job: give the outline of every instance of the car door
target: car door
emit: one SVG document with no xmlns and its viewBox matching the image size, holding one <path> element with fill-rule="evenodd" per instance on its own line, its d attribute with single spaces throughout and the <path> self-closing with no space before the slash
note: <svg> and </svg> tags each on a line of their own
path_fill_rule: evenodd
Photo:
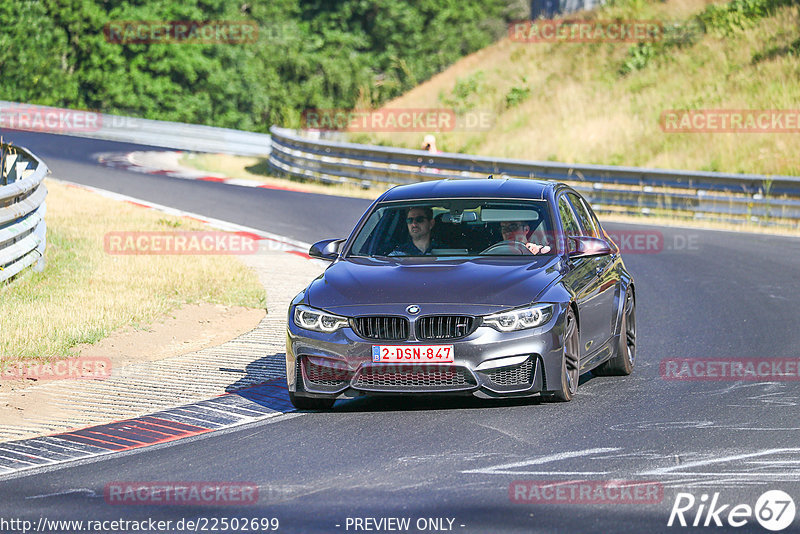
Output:
<svg viewBox="0 0 800 534">
<path fill-rule="evenodd" d="M 620 284 L 619 272 L 616 268 L 616 254 L 606 254 L 591 257 L 592 269 L 595 275 L 592 291 L 592 298 L 586 303 L 591 315 L 589 319 L 593 322 L 591 327 L 594 334 L 591 345 L 587 348 L 590 352 L 600 347 L 613 336 L 616 319 L 616 309 L 615 304 Z M 565 194 L 569 200 L 584 235 L 590 237 L 603 238 L 601 229 L 596 225 L 587 202 L 574 192 L 569 192 Z"/>
<path fill-rule="evenodd" d="M 564 278 L 564 283 L 575 293 L 579 311 L 580 342 L 581 350 L 581 368 L 585 365 L 587 355 L 595 344 L 596 339 L 600 336 L 600 320 L 597 307 L 593 301 L 596 296 L 598 286 L 596 282 L 595 264 L 590 257 L 568 258 L 568 270 Z M 558 211 L 564 233 L 568 237 L 581 236 L 582 230 L 574 213 L 572 207 L 565 194 L 561 194 L 557 198 Z M 568 249 L 572 250 L 571 241 L 567 240 Z"/>
</svg>

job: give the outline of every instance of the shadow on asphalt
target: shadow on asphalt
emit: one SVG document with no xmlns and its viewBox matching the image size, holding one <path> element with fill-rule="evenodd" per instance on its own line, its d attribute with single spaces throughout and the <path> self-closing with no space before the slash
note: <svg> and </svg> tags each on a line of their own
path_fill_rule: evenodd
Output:
<svg viewBox="0 0 800 534">
<path fill-rule="evenodd" d="M 456 396 L 444 394 L 420 395 L 375 395 L 365 396 L 354 399 L 338 401 L 332 411 L 339 412 L 415 411 L 438 410 L 478 409 L 501 408 L 534 405 L 560 404 L 561 403 L 548 401 L 538 396 L 533 397 L 510 399 L 481 399 L 470 395 Z M 595 377 L 590 373 L 586 373 L 580 378 L 579 387 Z"/>
<path fill-rule="evenodd" d="M 539 396 L 513 399 L 481 399 L 468 394 L 457 395 L 447 394 L 403 395 L 380 394 L 339 400 L 330 412 L 356 412 L 448 410 L 501 408 L 518 406 L 552 404 Z M 247 365 L 241 378 L 226 388 L 226 392 L 243 397 L 262 406 L 284 412 L 294 411 L 289 400 L 285 379 L 285 353 L 275 353 L 256 360 Z M 590 371 L 582 375 L 578 385 L 583 385 L 595 377 Z"/>
<path fill-rule="evenodd" d="M 282 380 L 285 387 L 285 353 L 282 352 L 278 353 L 274 353 L 252 361 L 245 368 L 241 377 L 224 389 L 228 393 L 233 393 L 269 382 L 274 382 L 278 377 Z"/>
</svg>

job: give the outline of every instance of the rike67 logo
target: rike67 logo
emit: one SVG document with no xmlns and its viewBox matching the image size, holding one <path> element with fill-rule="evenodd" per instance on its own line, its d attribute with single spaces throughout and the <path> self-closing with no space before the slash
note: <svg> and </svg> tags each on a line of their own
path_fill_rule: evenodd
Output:
<svg viewBox="0 0 800 534">
<path fill-rule="evenodd" d="M 702 494 L 698 500 L 692 493 L 678 493 L 673 504 L 667 526 L 717 527 L 728 526 L 736 528 L 746 525 L 754 519 L 764 528 L 771 531 L 782 531 L 791 525 L 795 518 L 796 508 L 793 499 L 786 492 L 779 490 L 771 490 L 762 494 L 756 501 L 754 506 L 742 503 L 736 505 L 721 502 L 719 492 L 715 492 L 709 500 L 709 494 Z"/>
</svg>

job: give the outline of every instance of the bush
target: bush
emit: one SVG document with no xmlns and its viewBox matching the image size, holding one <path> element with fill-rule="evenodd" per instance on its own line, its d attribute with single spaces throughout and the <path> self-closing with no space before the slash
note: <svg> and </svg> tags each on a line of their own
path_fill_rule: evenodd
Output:
<svg viewBox="0 0 800 534">
<path fill-rule="evenodd" d="M 529 98 L 532 91 L 530 87 L 525 86 L 519 87 L 514 85 L 510 90 L 505 99 L 506 108 L 510 108 L 515 107 Z M 523 78 L 523 82 L 527 82 L 527 80 Z"/>
<path fill-rule="evenodd" d="M 713 4 L 706 6 L 705 10 L 698 16 L 698 20 L 702 23 L 707 33 L 714 33 L 724 36 L 729 36 L 736 32 L 753 26 L 757 20 L 770 14 L 778 7 L 792 4 L 794 0 L 733 0 L 725 4 Z"/>
<path fill-rule="evenodd" d="M 3 22 L 0 45 L 6 52 L 0 59 L 0 91 L 6 100 L 97 110 L 105 112 L 266 132 L 271 124 L 299 127 L 304 108 L 351 108 L 357 105 L 378 106 L 439 72 L 464 55 L 480 49 L 503 35 L 506 22 L 524 16 L 520 0 L 421 0 L 413 3 L 393 0 L 254 0 L 244 3 L 221 0 L 161 0 L 109 3 L 104 0 L 24 0 L 0 3 L 0 18 Z M 238 20 L 256 22 L 261 29 L 257 43 L 237 45 L 215 44 L 119 44 L 106 42 L 102 29 L 110 21 Z"/>
<path fill-rule="evenodd" d="M 461 114 L 476 108 L 480 100 L 481 95 L 488 89 L 483 71 L 478 71 L 466 77 L 457 79 L 454 85 L 453 89 L 449 95 L 440 95 L 439 99 L 444 105 L 453 109 L 457 114 Z"/>
<path fill-rule="evenodd" d="M 771 14 L 779 7 L 793 4 L 796 0 L 733 0 L 724 4 L 709 4 L 695 17 L 683 24 L 664 25 L 664 39 L 656 43 L 640 43 L 628 49 L 628 56 L 619 69 L 619 74 L 623 76 L 644 68 L 656 57 L 667 55 L 672 47 L 691 46 L 704 34 L 713 34 L 725 37 L 729 37 L 735 33 L 753 26 L 758 20 Z M 775 55 L 796 53 L 794 43 L 785 49 L 774 49 L 754 56 L 753 62 L 758 62 Z"/>
</svg>

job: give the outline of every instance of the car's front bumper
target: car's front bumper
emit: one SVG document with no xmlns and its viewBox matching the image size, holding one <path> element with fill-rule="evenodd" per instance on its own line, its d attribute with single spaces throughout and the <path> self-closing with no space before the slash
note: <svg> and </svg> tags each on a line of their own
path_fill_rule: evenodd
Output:
<svg viewBox="0 0 800 534">
<path fill-rule="evenodd" d="M 548 323 L 536 328 L 512 332 L 500 332 L 489 326 L 479 326 L 471 335 L 457 340 L 386 342 L 368 340 L 360 337 L 349 327 L 327 334 L 302 329 L 289 320 L 287 331 L 286 367 L 288 389 L 298 396 L 325 398 L 350 398 L 363 395 L 408 394 L 428 394 L 473 395 L 484 398 L 529 396 L 556 389 L 561 379 L 563 350 L 564 309 L 557 304 Z M 453 345 L 454 362 L 443 364 L 399 364 L 373 363 L 372 351 L 373 345 Z"/>
</svg>

